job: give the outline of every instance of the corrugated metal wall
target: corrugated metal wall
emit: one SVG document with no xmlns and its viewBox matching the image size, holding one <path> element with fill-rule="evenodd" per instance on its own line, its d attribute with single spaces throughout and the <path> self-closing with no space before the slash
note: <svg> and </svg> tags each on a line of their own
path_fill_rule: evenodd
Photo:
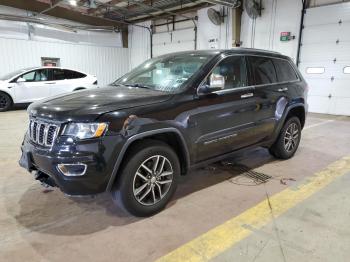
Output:
<svg viewBox="0 0 350 262">
<path fill-rule="evenodd" d="M 22 68 L 34 66 L 41 66 L 41 57 L 49 57 L 60 58 L 61 67 L 66 67 L 83 71 L 97 76 L 100 86 L 109 83 L 121 76 L 129 70 L 129 50 L 125 48 L 106 47 L 86 45 L 59 43 L 13 39 L 0 38 L 0 75 Z"/>
<path fill-rule="evenodd" d="M 149 31 L 145 28 L 132 26 L 129 26 L 129 35 L 128 37 L 129 53 L 130 69 L 134 68 L 139 65 L 146 60 L 150 58 L 150 56 L 151 52 L 150 35 Z M 139 24 L 137 24 L 146 27 L 150 27 L 151 23 L 150 21 L 147 21 Z"/>
</svg>

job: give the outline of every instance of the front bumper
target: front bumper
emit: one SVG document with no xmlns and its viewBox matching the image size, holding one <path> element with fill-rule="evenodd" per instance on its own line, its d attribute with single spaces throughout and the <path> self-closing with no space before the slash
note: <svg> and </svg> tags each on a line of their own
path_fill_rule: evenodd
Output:
<svg viewBox="0 0 350 262">
<path fill-rule="evenodd" d="M 107 136 L 97 139 L 92 139 L 81 141 L 74 140 L 70 138 L 61 137 L 57 138 L 56 142 L 51 149 L 45 148 L 32 143 L 26 134 L 21 148 L 22 154 L 19 164 L 30 172 L 35 171 L 41 171 L 53 179 L 58 187 L 66 194 L 74 196 L 81 195 L 88 195 L 101 193 L 105 191 L 113 170 L 114 164 L 117 158 L 123 143 L 123 139 L 120 135 L 112 136 Z M 58 164 L 73 164 L 80 163 L 88 165 L 84 176 L 74 177 L 69 177 L 62 174 L 57 167 Z"/>
</svg>

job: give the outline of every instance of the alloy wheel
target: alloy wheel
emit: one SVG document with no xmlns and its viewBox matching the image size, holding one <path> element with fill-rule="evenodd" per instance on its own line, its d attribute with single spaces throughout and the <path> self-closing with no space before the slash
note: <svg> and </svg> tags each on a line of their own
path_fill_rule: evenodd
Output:
<svg viewBox="0 0 350 262">
<path fill-rule="evenodd" d="M 135 198 L 140 204 L 149 206 L 155 204 L 164 198 L 168 192 L 170 188 L 173 181 L 173 169 L 171 164 L 169 160 L 165 157 L 161 155 L 155 155 L 145 160 L 139 167 L 134 176 L 133 183 L 133 193 Z"/>
<path fill-rule="evenodd" d="M 287 152 L 292 152 L 296 147 L 298 142 L 299 136 L 299 131 L 298 127 L 296 123 L 291 123 L 288 127 L 285 133 L 284 140 L 284 147 Z"/>
<path fill-rule="evenodd" d="M 0 108 L 6 108 L 8 102 L 5 96 L 0 94 Z"/>
</svg>

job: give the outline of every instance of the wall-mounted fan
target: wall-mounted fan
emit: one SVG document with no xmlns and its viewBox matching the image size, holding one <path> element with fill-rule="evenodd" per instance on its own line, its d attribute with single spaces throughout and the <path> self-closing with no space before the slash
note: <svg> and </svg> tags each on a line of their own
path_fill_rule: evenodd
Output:
<svg viewBox="0 0 350 262">
<path fill-rule="evenodd" d="M 212 8 L 210 8 L 207 10 L 207 14 L 209 19 L 213 24 L 218 25 L 222 24 L 224 20 L 223 21 L 223 17 L 220 13 L 220 12 Z"/>
<path fill-rule="evenodd" d="M 257 16 L 261 16 L 261 12 L 262 8 L 261 0 L 244 0 L 244 8 L 247 13 L 249 17 L 253 19 L 259 17 Z"/>
</svg>

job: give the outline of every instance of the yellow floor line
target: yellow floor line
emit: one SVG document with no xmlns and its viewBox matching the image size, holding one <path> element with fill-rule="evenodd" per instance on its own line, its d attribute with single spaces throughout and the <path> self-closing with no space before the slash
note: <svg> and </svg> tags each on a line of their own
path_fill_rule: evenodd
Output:
<svg viewBox="0 0 350 262">
<path fill-rule="evenodd" d="M 272 221 L 272 217 L 267 199 L 266 199 L 255 206 L 198 237 L 182 246 L 172 252 L 157 260 L 157 262 L 188 261 L 194 262 L 199 261 L 208 261 L 234 245 L 253 233 L 246 227 L 249 225 L 257 230 Z M 334 180 L 350 171 L 350 156 L 341 159 L 331 164 L 326 168 L 306 180 L 296 188 L 288 188 L 270 197 L 270 201 L 273 211 L 274 217 L 278 217 L 289 209 L 295 206 L 329 184 Z"/>
</svg>

